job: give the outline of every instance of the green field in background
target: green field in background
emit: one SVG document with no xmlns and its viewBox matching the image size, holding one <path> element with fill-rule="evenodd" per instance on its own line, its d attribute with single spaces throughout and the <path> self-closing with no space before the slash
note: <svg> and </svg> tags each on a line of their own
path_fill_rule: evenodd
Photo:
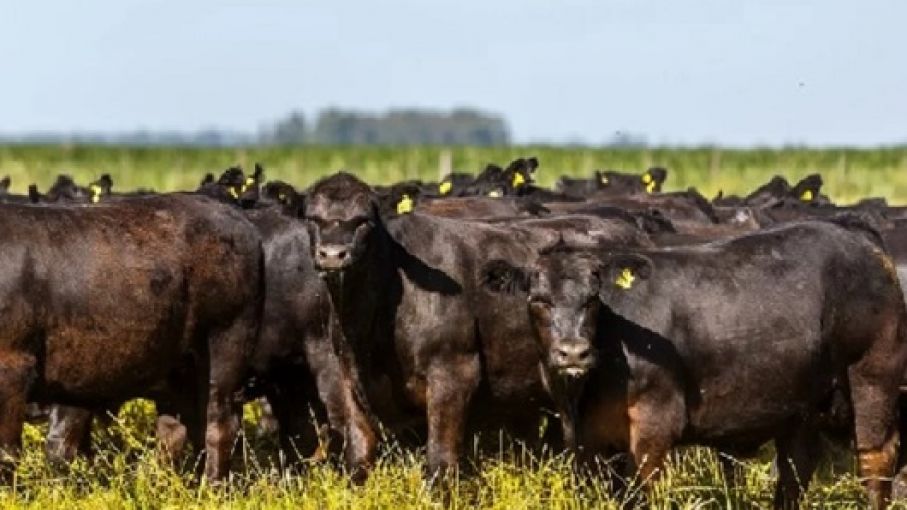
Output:
<svg viewBox="0 0 907 510">
<path fill-rule="evenodd" d="M 125 191 L 142 187 L 163 191 L 195 189 L 205 172 L 218 173 L 229 166 L 239 164 L 250 170 L 255 162 L 264 163 L 267 179 L 282 179 L 299 186 L 308 185 L 319 177 L 343 169 L 351 170 L 372 183 L 387 183 L 413 178 L 436 180 L 440 173 L 448 169 L 477 173 L 488 163 L 504 165 L 516 157 L 537 156 L 541 165 L 536 178 L 542 185 L 552 185 L 560 175 L 586 176 L 596 169 L 639 171 L 651 166 L 663 166 L 669 169 L 666 190 L 677 190 L 695 186 L 710 198 L 720 190 L 730 193 L 746 193 L 776 174 L 795 180 L 815 171 L 821 173 L 825 181 L 824 191 L 838 202 L 846 203 L 870 196 L 883 196 L 893 204 L 907 204 L 907 147 L 872 149 L 761 149 L 669 148 L 626 149 L 532 146 L 496 148 L 454 147 L 325 147 L 321 146 L 244 148 L 148 148 L 73 146 L 0 146 L 0 176 L 11 175 L 14 190 L 22 193 L 32 181 L 45 191 L 58 173 L 70 173 L 80 182 L 88 182 L 103 173 L 112 174 L 116 190 Z"/>
</svg>

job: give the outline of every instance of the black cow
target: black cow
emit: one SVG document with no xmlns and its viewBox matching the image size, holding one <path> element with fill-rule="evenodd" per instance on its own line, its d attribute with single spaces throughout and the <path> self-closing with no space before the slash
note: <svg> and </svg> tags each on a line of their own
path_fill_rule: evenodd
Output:
<svg viewBox="0 0 907 510">
<path fill-rule="evenodd" d="M 205 472 L 211 480 L 225 476 L 240 413 L 233 394 L 240 390 L 259 321 L 263 285 L 261 239 L 253 226 L 236 211 L 201 197 L 163 195 L 86 208 L 1 205 L 0 225 L 3 241 L 0 245 L 0 305 L 6 312 L 0 339 L 0 448 L 14 455 L 19 448 L 26 401 L 53 402 L 97 409 L 135 397 L 153 397 L 162 415 L 177 415 L 183 422 L 200 424 L 187 430 L 197 444 L 205 444 L 207 455 Z"/>
<path fill-rule="evenodd" d="M 556 184 L 556 190 L 569 195 L 587 198 L 597 194 L 618 195 L 628 195 L 647 192 L 652 193 L 661 192 L 663 184 L 667 176 L 667 169 L 660 167 L 653 167 L 642 174 L 625 173 L 612 170 L 596 170 L 591 179 L 573 178 L 566 176 L 560 177 Z"/>
<path fill-rule="evenodd" d="M 308 232 L 305 226 L 297 217 L 285 214 L 282 205 L 248 210 L 247 216 L 262 235 L 264 248 L 266 289 L 261 331 L 252 356 L 251 367 L 271 405 L 278 423 L 281 446 L 288 455 L 298 452 L 304 455 L 311 454 L 318 445 L 317 431 L 312 427 L 307 409 L 311 405 L 319 419 L 326 418 L 331 427 L 342 439 L 344 444 L 347 464 L 353 477 L 361 480 L 374 459 L 376 435 L 362 390 L 353 366 L 349 350 L 345 348 L 327 288 L 314 267 Z"/>
<path fill-rule="evenodd" d="M 536 434 L 540 408 L 548 402 L 539 379 L 537 350 L 531 339 L 527 313 L 518 299 L 501 299 L 481 290 L 477 284 L 478 270 L 488 257 L 519 261 L 534 259 L 537 249 L 563 236 L 576 242 L 591 243 L 603 238 L 630 244 L 642 242 L 644 237 L 633 225 L 617 220 L 609 222 L 595 218 L 556 218 L 497 224 L 447 219 L 417 213 L 401 215 L 385 223 L 378 213 L 377 197 L 367 185 L 350 174 L 341 173 L 319 181 L 307 191 L 304 212 L 310 230 L 315 264 L 324 274 L 347 341 L 352 344 L 372 408 L 393 431 L 405 430 L 415 419 L 427 422 L 428 468 L 433 473 L 457 466 L 465 430 L 487 430 L 506 425 L 515 436 L 529 438 Z"/>
<path fill-rule="evenodd" d="M 851 410 L 859 464 L 875 507 L 887 501 L 898 440 L 896 399 L 907 356 L 907 317 L 892 260 L 885 254 L 879 234 L 853 218 L 796 223 L 716 243 L 683 248 L 603 253 L 548 253 L 530 271 L 499 261 L 486 265 L 485 280 L 491 289 L 526 294 L 544 359 L 547 386 L 560 404 L 565 430 L 593 452 L 610 445 L 629 450 L 645 479 L 655 474 L 672 445 L 690 442 L 728 448 L 747 446 L 774 439 L 781 460 L 776 505 L 794 504 L 816 466 L 817 434 L 834 403 L 844 401 Z"/>
<path fill-rule="evenodd" d="M 809 174 L 792 187 L 783 176 L 776 175 L 765 184 L 760 186 L 744 198 L 732 195 L 724 196 L 722 192 L 712 201 L 713 205 L 721 207 L 738 207 L 743 206 L 760 207 L 775 204 L 779 202 L 799 202 L 807 204 L 817 204 L 826 205 L 831 203 L 828 197 L 820 193 L 823 182 L 820 174 Z"/>
</svg>

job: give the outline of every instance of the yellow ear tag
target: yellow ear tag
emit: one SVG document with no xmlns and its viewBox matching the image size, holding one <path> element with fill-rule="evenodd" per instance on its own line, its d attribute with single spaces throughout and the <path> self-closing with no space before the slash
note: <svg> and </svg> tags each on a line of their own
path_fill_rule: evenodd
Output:
<svg viewBox="0 0 907 510">
<path fill-rule="evenodd" d="M 644 185 L 647 192 L 652 193 L 656 187 L 656 183 L 653 177 L 647 172 L 641 176 L 641 180 Z"/>
<path fill-rule="evenodd" d="M 286 194 L 282 193 L 279 193 L 278 196 L 278 201 L 282 203 L 286 203 L 287 199 L 287 198 Z"/>
<path fill-rule="evenodd" d="M 516 188 L 524 184 L 525 184 L 525 179 L 524 177 L 521 173 L 517 172 L 513 175 L 512 185 L 515 189 Z"/>
<path fill-rule="evenodd" d="M 235 199 L 239 199 L 239 192 L 237 192 L 236 188 L 230 185 L 227 189 L 229 195 Z"/>
<path fill-rule="evenodd" d="M 631 288 L 636 277 L 630 268 L 624 268 L 619 275 L 615 280 L 615 284 L 622 289 L 627 290 Z"/>
<path fill-rule="evenodd" d="M 407 194 L 403 194 L 401 198 L 396 207 L 397 213 L 402 215 L 408 213 L 412 212 L 413 208 L 413 200 Z"/>
<path fill-rule="evenodd" d="M 600 180 L 601 184 L 605 185 L 609 184 L 609 180 L 607 176 L 603 174 L 602 174 L 600 178 Z"/>
<path fill-rule="evenodd" d="M 102 192 L 102 188 L 95 184 L 88 186 L 91 193 L 90 202 L 93 203 L 98 203 L 100 200 Z"/>
<path fill-rule="evenodd" d="M 501 192 L 498 190 L 492 190 L 486 195 L 489 197 L 495 197 L 493 198 L 501 197 Z"/>
<path fill-rule="evenodd" d="M 449 194 L 452 188 L 452 182 L 450 181 L 445 181 L 440 183 L 438 188 L 441 195 L 444 195 Z"/>
<path fill-rule="evenodd" d="M 813 200 L 814 196 L 812 190 L 807 189 L 802 193 L 800 197 L 801 201 L 808 202 Z"/>
</svg>

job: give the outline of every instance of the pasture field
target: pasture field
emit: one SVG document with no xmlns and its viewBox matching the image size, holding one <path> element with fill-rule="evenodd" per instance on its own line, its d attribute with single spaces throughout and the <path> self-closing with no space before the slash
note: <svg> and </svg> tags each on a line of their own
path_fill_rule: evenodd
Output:
<svg viewBox="0 0 907 510">
<path fill-rule="evenodd" d="M 596 169 L 641 170 L 651 166 L 663 166 L 669 169 L 666 190 L 680 190 L 694 185 L 710 199 L 721 189 L 726 193 L 746 193 L 776 174 L 781 174 L 794 182 L 809 173 L 820 172 L 825 180 L 823 191 L 839 202 L 847 203 L 869 196 L 884 196 L 893 204 L 907 204 L 907 147 L 871 149 L 754 149 L 744 150 L 701 148 L 604 149 L 559 147 L 455 148 L 423 147 L 401 148 L 363 147 L 279 147 L 206 149 L 184 148 L 133 148 L 78 146 L 0 146 L 0 176 L 11 175 L 15 191 L 23 193 L 32 181 L 45 191 L 58 173 L 70 173 L 79 182 L 86 183 L 103 173 L 111 173 L 115 183 L 115 190 L 124 191 L 142 187 L 163 191 L 195 189 L 205 172 L 219 173 L 229 165 L 240 164 L 250 171 L 256 160 L 265 164 L 266 178 L 283 180 L 304 187 L 319 177 L 341 169 L 352 170 L 370 183 L 385 183 L 414 178 L 437 180 L 439 174 L 451 170 L 478 173 L 488 162 L 504 165 L 516 157 L 536 155 L 541 163 L 536 178 L 541 185 L 552 185 L 559 175 L 588 176 Z"/>
<path fill-rule="evenodd" d="M 448 492 L 422 481 L 424 452 L 403 450 L 386 443 L 374 472 L 362 487 L 352 486 L 335 462 L 313 461 L 292 474 L 276 468 L 273 438 L 258 438 L 252 425 L 255 408 L 248 405 L 245 432 L 237 446 L 236 467 L 228 483 L 214 487 L 195 481 L 190 466 L 174 470 L 161 462 L 153 440 L 153 407 L 138 400 L 127 405 L 109 426 L 94 426 L 95 457 L 67 467 L 48 467 L 43 454 L 44 425 L 26 425 L 24 454 L 12 486 L 0 487 L 0 508 L 216 508 L 391 509 L 442 508 L 545 509 L 618 508 L 622 505 L 608 489 L 613 476 L 606 460 L 592 474 L 575 474 L 570 458 L 556 452 L 530 454 L 518 444 L 502 438 L 500 452 L 471 460 L 470 474 L 452 482 Z M 710 197 L 719 191 L 744 194 L 779 173 L 794 181 L 812 172 L 820 172 L 825 180 L 823 191 L 842 204 L 870 196 L 883 196 L 893 204 L 907 204 L 907 147 L 866 150 L 834 149 L 826 150 L 604 149 L 533 147 L 486 149 L 320 147 L 223 149 L 0 146 L 0 176 L 11 175 L 14 191 L 22 193 L 32 181 L 45 191 L 58 173 L 71 173 L 81 184 L 110 172 L 118 192 L 143 187 L 164 191 L 195 188 L 204 172 L 216 173 L 235 163 L 250 169 L 256 160 L 265 164 L 267 179 L 280 179 L 302 186 L 341 168 L 353 170 L 372 183 L 385 183 L 410 178 L 436 179 L 445 169 L 478 172 L 488 161 L 503 165 L 517 156 L 537 156 L 542 164 L 536 176 L 541 184 L 550 186 L 559 174 L 586 175 L 597 169 L 641 170 L 652 165 L 668 167 L 667 191 L 695 185 Z M 773 489 L 771 451 L 739 463 L 737 488 L 726 485 L 714 451 L 690 447 L 674 455 L 650 502 L 653 508 L 765 508 L 771 505 Z M 808 508 L 864 508 L 865 502 L 849 454 L 832 445 L 806 498 Z"/>
</svg>

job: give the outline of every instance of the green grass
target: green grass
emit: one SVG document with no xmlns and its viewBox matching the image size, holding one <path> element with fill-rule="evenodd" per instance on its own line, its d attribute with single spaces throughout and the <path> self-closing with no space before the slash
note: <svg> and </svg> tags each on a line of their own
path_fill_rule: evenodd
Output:
<svg viewBox="0 0 907 510">
<path fill-rule="evenodd" d="M 610 489 L 609 464 L 599 464 L 598 473 L 578 475 L 566 455 L 551 453 L 535 457 L 516 444 L 504 441 L 499 454 L 476 457 L 475 474 L 453 481 L 449 494 L 423 482 L 424 452 L 406 451 L 386 443 L 376 468 L 363 487 L 352 486 L 334 462 L 312 463 L 293 473 L 273 467 L 273 442 L 255 438 L 249 424 L 238 449 L 236 470 L 227 484 L 216 487 L 197 482 L 189 469 L 173 469 L 160 461 L 153 439 L 153 410 L 146 402 L 128 405 L 111 427 L 94 429 L 94 440 L 99 450 L 94 460 L 81 459 L 65 470 L 48 466 L 43 456 L 43 427 L 27 426 L 24 451 L 14 487 L 0 487 L 0 508 L 212 508 L 395 509 L 435 508 L 544 509 L 617 508 L 621 505 Z M 600 167 L 636 171 L 658 164 L 669 168 L 668 190 L 694 185 L 711 197 L 719 190 L 744 194 L 777 173 L 794 180 L 817 170 L 825 179 L 825 191 L 838 201 L 849 202 L 867 196 L 883 196 L 893 203 L 907 203 L 907 147 L 872 150 L 779 150 L 653 149 L 642 150 L 529 147 L 490 149 L 466 148 L 293 148 L 203 149 L 0 146 L 0 175 L 11 175 L 15 190 L 22 193 L 32 181 L 45 190 L 58 173 L 70 173 L 83 183 L 110 172 L 119 191 L 148 187 L 161 191 L 195 188 L 202 175 L 238 163 L 250 169 L 255 161 L 264 162 L 268 179 L 283 179 L 302 187 L 323 175 L 342 169 L 352 169 L 371 183 L 385 183 L 408 178 L 436 179 L 446 159 L 452 169 L 475 172 L 489 162 L 505 164 L 514 157 L 534 155 L 540 158 L 539 182 L 550 186 L 560 174 L 585 175 Z M 738 488 L 726 486 L 712 450 L 691 447 L 674 454 L 650 501 L 652 508 L 763 508 L 771 504 L 773 484 L 768 450 L 756 460 L 740 461 Z M 849 453 L 840 451 L 825 461 L 805 500 L 809 508 L 863 508 L 865 503 Z"/>
<path fill-rule="evenodd" d="M 180 508 L 347 509 L 352 508 L 404 510 L 429 508 L 554 509 L 616 508 L 640 494 L 638 490 L 618 499 L 610 489 L 615 476 L 607 459 L 591 467 L 588 474 L 577 474 L 566 454 L 548 454 L 536 456 L 512 442 L 504 441 L 501 452 L 474 459 L 475 474 L 450 481 L 448 491 L 423 481 L 423 454 L 386 445 L 371 476 L 363 486 L 352 486 L 335 462 L 312 462 L 291 473 L 276 468 L 271 460 L 273 441 L 256 438 L 252 422 L 247 420 L 237 450 L 234 474 L 227 483 L 217 487 L 196 481 L 189 468 L 175 470 L 161 460 L 153 442 L 153 404 L 136 400 L 125 407 L 109 427 L 94 427 L 93 439 L 99 450 L 94 460 L 80 459 L 69 468 L 50 468 L 42 456 L 44 426 L 26 426 L 25 449 L 14 486 L 0 489 L 0 508 Z M 734 508 L 763 508 L 771 504 L 773 484 L 768 450 L 757 460 L 739 462 L 737 487 L 729 487 L 724 481 L 714 452 L 704 448 L 686 448 L 674 454 L 648 502 L 655 509 Z M 809 508 L 862 508 L 866 504 L 858 480 L 849 473 L 852 464 L 847 460 L 839 465 L 827 461 L 805 499 Z"/>
<path fill-rule="evenodd" d="M 250 170 L 256 160 L 264 163 L 268 179 L 282 179 L 300 186 L 306 186 L 319 177 L 341 169 L 351 169 L 371 183 L 386 183 L 409 178 L 437 179 L 443 167 L 476 173 L 490 162 L 505 164 L 515 157 L 534 155 L 540 158 L 539 183 L 550 186 L 560 175 L 589 175 L 594 169 L 605 168 L 639 171 L 650 166 L 665 166 L 670 170 L 666 189 L 675 190 L 695 186 L 710 197 L 722 189 L 727 193 L 746 193 L 778 173 L 794 181 L 812 172 L 821 172 L 825 180 L 825 191 L 842 204 L 870 196 L 883 196 L 893 203 L 907 204 L 907 147 L 865 150 L 851 149 L 832 149 L 738 150 L 703 148 L 602 149 L 542 147 L 476 148 L 413 147 L 409 148 L 357 147 L 294 147 L 215 149 L 173 148 L 133 148 L 78 146 L 0 146 L 0 175 L 12 176 L 14 190 L 24 192 L 33 181 L 44 191 L 58 173 L 70 173 L 81 182 L 87 182 L 106 172 L 112 175 L 118 190 L 148 187 L 161 191 L 194 189 L 205 172 L 218 173 L 229 165 L 240 164 Z"/>
</svg>

